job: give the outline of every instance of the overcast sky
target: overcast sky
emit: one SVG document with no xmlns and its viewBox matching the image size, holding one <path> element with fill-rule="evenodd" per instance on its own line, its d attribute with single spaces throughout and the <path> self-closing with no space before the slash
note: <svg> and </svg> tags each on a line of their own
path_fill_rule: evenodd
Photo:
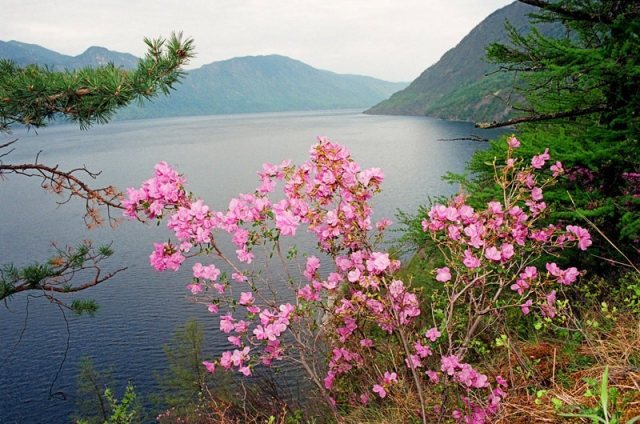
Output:
<svg viewBox="0 0 640 424">
<path fill-rule="evenodd" d="M 195 39 L 197 56 L 190 68 L 239 56 L 277 54 L 288 56 L 318 68 L 340 73 L 367 75 L 391 81 L 411 81 L 453 47 L 475 26 L 495 10 L 513 2 L 512 0 L 223 0 L 0 0 L 3 21 L 0 27 L 0 41 L 14 40 L 35 44 L 65 54 L 75 56 L 95 45 L 140 56 L 146 51 L 142 37 L 168 36 L 172 31 L 181 31 Z"/>
</svg>

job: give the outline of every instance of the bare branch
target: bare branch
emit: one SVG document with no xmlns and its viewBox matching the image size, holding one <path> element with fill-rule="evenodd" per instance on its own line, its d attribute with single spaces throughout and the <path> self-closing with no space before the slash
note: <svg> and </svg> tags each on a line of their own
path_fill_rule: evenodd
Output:
<svg viewBox="0 0 640 424">
<path fill-rule="evenodd" d="M 488 139 L 475 134 L 470 134 L 469 137 L 465 137 L 449 139 L 438 139 L 438 141 L 470 141 L 483 142 L 487 142 L 490 140 Z"/>
<path fill-rule="evenodd" d="M 69 171 L 62 171 L 58 169 L 58 165 L 52 167 L 37 163 L 37 155 L 35 163 L 17 165 L 0 163 L 0 180 L 7 174 L 16 174 L 31 177 L 37 177 L 42 179 L 41 186 L 46 190 L 62 196 L 66 194 L 67 199 L 57 204 L 63 204 L 69 202 L 71 198 L 78 197 L 85 200 L 86 212 L 84 216 L 85 225 L 90 228 L 102 225 L 104 221 L 101 217 L 97 207 L 106 206 L 109 224 L 114 228 L 120 220 L 111 216 L 111 209 L 122 209 L 119 199 L 124 195 L 112 186 L 96 189 L 90 188 L 86 183 L 76 176 L 77 173 L 83 173 L 94 180 L 101 172 L 95 173 L 90 171 L 85 167 L 73 169 Z"/>
</svg>

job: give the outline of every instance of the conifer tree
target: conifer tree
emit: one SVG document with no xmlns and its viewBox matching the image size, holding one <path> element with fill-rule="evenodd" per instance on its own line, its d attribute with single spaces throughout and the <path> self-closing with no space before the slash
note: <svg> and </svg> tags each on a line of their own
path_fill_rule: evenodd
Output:
<svg viewBox="0 0 640 424">
<path fill-rule="evenodd" d="M 481 129 L 515 125 L 523 144 L 522 152 L 524 156 L 541 153 L 548 146 L 554 160 L 562 161 L 567 179 L 548 194 L 547 203 L 554 203 L 559 210 L 551 219 L 590 221 L 603 233 L 597 244 L 600 250 L 597 255 L 613 261 L 626 262 L 640 259 L 640 147 L 638 143 L 640 128 L 640 1 L 602 0 L 519 0 L 523 3 L 538 7 L 539 11 L 530 15 L 533 23 L 558 22 L 566 27 L 565 37 L 556 39 L 544 36 L 535 30 L 528 35 L 519 35 L 513 26 L 505 24 L 511 41 L 507 44 L 495 43 L 487 47 L 487 60 L 501 66 L 500 71 L 514 73 L 515 84 L 510 98 L 505 99 L 520 115 L 508 121 L 476 124 Z M 474 156 L 468 168 L 477 174 L 475 195 L 480 201 L 492 196 L 492 190 L 493 160 L 504 156 L 504 148 L 494 143 L 491 148 Z M 609 241 L 615 244 L 622 252 L 612 247 Z M 599 265 L 607 262 L 597 258 Z"/>
</svg>

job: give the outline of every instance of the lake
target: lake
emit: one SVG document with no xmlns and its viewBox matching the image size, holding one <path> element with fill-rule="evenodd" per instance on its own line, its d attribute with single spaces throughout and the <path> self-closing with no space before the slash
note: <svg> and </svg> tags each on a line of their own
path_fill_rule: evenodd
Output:
<svg viewBox="0 0 640 424">
<path fill-rule="evenodd" d="M 216 343 L 219 322 L 208 315 L 205 308 L 187 301 L 185 286 L 190 279 L 189 266 L 179 272 L 155 273 L 147 261 L 154 242 L 166 240 L 169 232 L 153 225 L 145 226 L 135 222 L 125 222 L 115 230 L 105 228 L 89 231 L 83 227 L 81 202 L 73 202 L 57 207 L 58 196 L 43 193 L 38 180 L 13 175 L 0 182 L 0 264 L 12 263 L 21 266 L 45 260 L 54 252 L 49 242 L 76 245 L 88 237 L 98 244 L 111 243 L 116 254 L 105 263 L 106 270 L 129 267 L 112 279 L 75 297 L 96 299 L 102 308 L 96 318 L 64 316 L 59 309 L 33 294 L 20 293 L 0 308 L 0 423 L 65 423 L 74 408 L 76 366 L 81 355 L 92 357 L 99 370 L 114 366 L 120 399 L 127 381 L 132 381 L 138 395 L 145 396 L 158 389 L 153 372 L 163 372 L 168 365 L 162 348 L 189 316 L 196 316 L 205 327 L 210 358 L 227 347 L 227 342 Z M 3 161 L 15 164 L 33 162 L 40 150 L 39 162 L 65 170 L 84 165 L 92 171 L 103 171 L 92 186 L 137 187 L 151 176 L 156 162 L 166 161 L 188 177 L 189 189 L 218 210 L 225 210 L 230 198 L 240 193 L 250 193 L 260 184 L 256 173 L 264 162 L 278 163 L 287 158 L 298 164 L 307 159 L 309 148 L 319 135 L 346 146 L 363 168 L 380 167 L 386 175 L 382 192 L 374 202 L 375 218 L 385 216 L 393 219 L 397 209 L 412 213 L 431 196 L 454 193 L 457 189 L 439 180 L 446 171 L 463 172 L 465 163 L 475 150 L 485 148 L 487 144 L 470 141 L 438 141 L 469 136 L 477 131 L 471 123 L 442 121 L 421 117 L 363 115 L 360 110 L 343 110 L 176 118 L 115 122 L 81 132 L 76 125 L 57 125 L 30 132 L 20 129 L 0 141 L 0 145 L 16 138 L 15 151 Z M 499 131 L 479 133 L 486 138 L 497 137 Z"/>
</svg>

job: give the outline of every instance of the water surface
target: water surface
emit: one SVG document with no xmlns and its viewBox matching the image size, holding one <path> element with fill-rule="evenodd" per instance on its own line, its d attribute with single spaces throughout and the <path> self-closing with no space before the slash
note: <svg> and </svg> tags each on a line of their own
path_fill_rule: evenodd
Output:
<svg viewBox="0 0 640 424">
<path fill-rule="evenodd" d="M 65 423 L 74 409 L 75 365 L 82 354 L 92 357 L 99 368 L 106 369 L 113 364 L 120 389 L 131 380 L 143 397 L 157 389 L 153 372 L 163 372 L 167 365 L 162 346 L 168 342 L 177 326 L 183 325 L 188 317 L 196 316 L 206 329 L 208 352 L 214 355 L 227 347 L 218 335 L 218 322 L 210 317 L 202 306 L 192 304 L 185 298 L 190 269 L 176 273 L 155 273 L 147 261 L 155 241 L 165 241 L 169 233 L 160 228 L 127 221 L 115 230 L 106 228 L 88 232 L 83 227 L 81 203 L 75 201 L 57 208 L 58 197 L 44 193 L 36 179 L 13 176 L 0 182 L 0 263 L 22 265 L 45 260 L 53 253 L 50 242 L 75 245 L 87 237 L 98 243 L 111 243 L 116 253 L 105 265 L 107 271 L 126 266 L 127 270 L 107 282 L 76 297 L 92 297 L 101 304 L 98 318 L 65 318 L 57 307 L 36 297 L 19 294 L 0 308 L 0 423 Z M 382 193 L 375 201 L 375 216 L 393 218 L 397 208 L 412 213 L 429 197 L 457 191 L 439 179 L 446 171 L 463 172 L 465 162 L 476 149 L 485 148 L 484 144 L 471 141 L 438 141 L 469 136 L 476 131 L 470 123 L 441 121 L 428 118 L 364 115 L 357 111 L 323 111 L 177 118 L 116 122 L 83 131 L 72 125 L 61 125 L 40 129 L 38 134 L 17 129 L 11 137 L 19 139 L 14 152 L 3 160 L 13 163 L 31 163 L 40 149 L 39 162 L 67 169 L 84 165 L 90 170 L 103 172 L 92 186 L 116 185 L 121 188 L 137 186 L 152 176 L 154 163 L 166 161 L 188 177 L 190 189 L 215 208 L 225 210 L 232 195 L 251 192 L 260 184 L 256 174 L 264 162 L 279 163 L 286 158 L 298 164 L 308 158 L 308 150 L 320 135 L 348 147 L 362 168 L 380 167 L 386 175 Z M 489 139 L 494 133 L 481 133 Z"/>
</svg>

